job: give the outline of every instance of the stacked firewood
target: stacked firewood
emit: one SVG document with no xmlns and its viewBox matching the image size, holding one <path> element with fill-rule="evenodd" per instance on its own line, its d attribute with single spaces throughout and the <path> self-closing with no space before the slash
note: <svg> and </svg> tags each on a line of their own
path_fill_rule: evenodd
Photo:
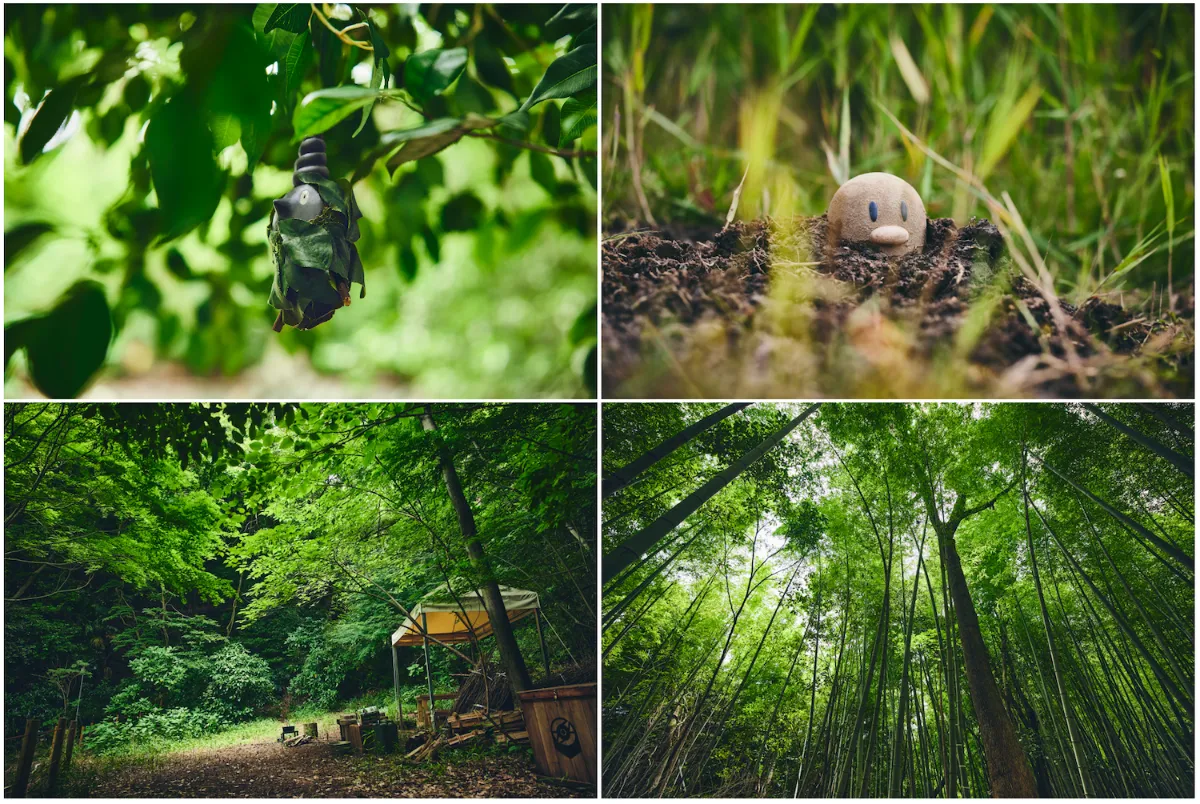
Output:
<svg viewBox="0 0 1200 804">
<path fill-rule="evenodd" d="M 490 672 L 485 672 L 484 668 L 477 668 L 471 671 L 461 685 L 452 707 L 454 712 L 462 714 L 473 712 L 480 708 L 492 711 L 510 710 L 514 708 L 514 703 L 511 687 L 504 673 L 494 669 Z"/>
</svg>

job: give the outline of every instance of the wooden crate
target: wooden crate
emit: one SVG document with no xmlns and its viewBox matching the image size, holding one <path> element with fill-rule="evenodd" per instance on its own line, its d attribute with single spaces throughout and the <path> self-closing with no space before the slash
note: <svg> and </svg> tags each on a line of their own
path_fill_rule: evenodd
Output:
<svg viewBox="0 0 1200 804">
<path fill-rule="evenodd" d="M 520 693 L 521 707 L 538 771 L 544 775 L 595 785 L 597 780 L 596 723 L 596 683 L 588 683 L 533 690 Z"/>
<path fill-rule="evenodd" d="M 486 714 L 480 711 L 463 714 L 453 713 L 448 716 L 445 722 L 454 731 L 473 729 L 482 726 L 498 727 L 504 730 L 519 730 L 523 728 L 523 715 L 520 711 L 512 710 L 490 712 Z"/>
<path fill-rule="evenodd" d="M 346 725 L 347 733 L 347 740 L 351 745 L 354 751 L 359 753 L 363 753 L 363 744 L 360 724 L 355 723 Z"/>
<path fill-rule="evenodd" d="M 417 701 L 417 719 L 418 727 L 424 729 L 429 729 L 431 725 L 429 717 L 429 697 L 427 694 L 418 696 Z M 434 694 L 435 701 L 446 700 L 453 701 L 458 695 L 454 693 Z M 437 709 L 436 712 L 440 722 L 445 722 L 446 717 L 453 713 L 453 709 Z"/>
</svg>

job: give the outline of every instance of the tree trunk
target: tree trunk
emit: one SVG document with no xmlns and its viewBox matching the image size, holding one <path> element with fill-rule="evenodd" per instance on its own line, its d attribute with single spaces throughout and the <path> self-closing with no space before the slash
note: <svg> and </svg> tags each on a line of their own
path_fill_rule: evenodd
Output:
<svg viewBox="0 0 1200 804">
<path fill-rule="evenodd" d="M 921 540 L 918 546 L 917 565 L 914 574 L 914 586 L 905 624 L 904 647 L 900 696 L 898 707 L 897 723 L 893 746 L 893 752 L 889 790 L 889 797 L 895 798 L 900 797 L 904 766 L 903 757 L 903 742 L 899 735 L 908 733 L 907 707 L 909 696 L 909 673 L 911 661 L 911 641 L 915 609 L 920 586 L 920 577 L 925 533 L 923 528 Z M 903 589 L 903 570 L 901 564 L 901 577 Z"/>
<path fill-rule="evenodd" d="M 958 494 L 948 521 L 942 522 L 934 497 L 933 479 L 929 476 L 924 494 L 928 517 L 933 524 L 940 543 L 950 595 L 953 602 L 970 695 L 980 733 L 980 743 L 985 756 L 992 795 L 996 797 L 1037 797 L 1037 786 L 1032 770 L 1004 704 L 1002 694 L 994 678 L 973 601 L 964 575 L 954 539 L 958 526 L 971 516 L 993 506 L 998 498 L 1016 485 L 1016 481 L 986 503 L 967 510 L 965 496 Z"/>
<path fill-rule="evenodd" d="M 1173 430 L 1186 438 L 1190 441 L 1194 442 L 1194 431 L 1186 427 L 1171 415 L 1165 405 L 1144 403 L 1136 403 L 1142 408 L 1165 424 Z"/>
<path fill-rule="evenodd" d="M 954 540 L 957 524 L 953 521 L 938 528 L 938 536 L 944 541 L 949 587 L 954 602 L 968 685 L 979 728 L 982 747 L 986 756 L 992 796 L 1033 798 L 1037 796 L 1036 781 L 1015 729 L 1003 704 L 1003 698 L 993 676 L 974 605 L 967 586 Z"/>
<path fill-rule="evenodd" d="M 606 583 L 656 544 L 689 516 L 775 446 L 819 407 L 818 403 L 810 406 L 806 410 L 741 457 L 738 461 L 709 480 L 698 489 L 652 523 L 620 544 L 602 559 L 602 583 Z"/>
<path fill-rule="evenodd" d="M 1094 791 L 1090 782 L 1088 766 L 1085 753 L 1079 737 L 1079 728 L 1062 680 L 1062 671 L 1041 583 L 1032 536 L 1032 531 L 1029 513 L 1030 503 L 1025 481 L 1025 454 L 1023 449 L 1022 458 L 1022 489 L 1024 517 L 1029 558 L 1050 654 L 1052 668 L 1068 732 L 1072 758 L 1081 784 L 1084 797 L 1091 797 Z"/>
<path fill-rule="evenodd" d="M 450 450 L 439 437 L 435 435 L 441 469 L 448 493 L 456 513 L 471 565 L 482 573 L 484 580 L 480 591 L 495 636 L 500 655 L 514 692 L 519 693 L 530 688 L 532 683 L 509 621 L 498 584 L 479 540 L 473 514 L 458 477 Z M 437 433 L 430 407 L 425 405 L 421 418 L 424 430 Z M 431 712 L 434 701 L 430 700 Z"/>
<path fill-rule="evenodd" d="M 749 406 L 750 403 L 735 403 L 726 406 L 692 424 L 673 436 L 665 440 L 602 480 L 603 497 L 607 498 L 629 485 L 643 472 L 691 440 L 697 435 L 733 414 Z"/>
</svg>

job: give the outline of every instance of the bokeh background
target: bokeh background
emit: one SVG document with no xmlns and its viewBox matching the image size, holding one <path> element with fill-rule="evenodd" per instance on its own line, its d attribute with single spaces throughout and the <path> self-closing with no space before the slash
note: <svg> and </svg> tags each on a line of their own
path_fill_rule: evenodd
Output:
<svg viewBox="0 0 1200 804">
<path fill-rule="evenodd" d="M 108 5 L 8 5 L 5 15 L 4 114 L 6 398 L 29 397 L 83 378 L 81 394 L 114 398 L 231 398 L 522 397 L 591 395 L 595 377 L 596 247 L 595 72 L 588 90 L 536 104 L 523 121 L 488 133 L 522 145 L 468 136 L 430 157 L 400 165 L 393 178 L 382 160 L 354 188 L 364 216 L 358 248 L 366 270 L 366 295 L 311 332 L 271 332 L 276 311 L 266 303 L 273 271 L 265 233 L 272 200 L 290 190 L 296 150 L 292 113 L 308 92 L 339 85 L 379 86 L 372 53 L 339 41 L 305 12 L 294 30 L 263 30 L 276 6 Z M 356 110 L 325 134 L 333 176 L 349 177 L 380 142 L 381 133 L 416 127 L 426 119 L 474 114 L 497 118 L 516 111 L 555 61 L 577 48 L 595 54 L 595 6 L 546 5 L 395 4 L 369 7 L 320 6 L 336 28 L 367 18 L 389 52 L 386 97 L 373 104 L 364 128 Z M 407 57 L 435 49 L 466 53 L 466 67 L 448 87 L 432 95 L 405 86 Z M 147 145 L 147 124 L 174 106 L 173 121 L 162 123 L 175 187 L 173 204 L 160 204 Z M 40 386 L 31 381 L 21 325 L 32 317 L 49 321 L 37 346 L 49 379 Z M 585 111 L 568 142 L 564 105 Z M 215 211 L 195 215 L 215 175 Z M 113 335 L 108 349 L 103 325 L 106 315 Z"/>
<path fill-rule="evenodd" d="M 744 177 L 736 218 L 821 214 L 839 183 L 858 173 L 881 170 L 897 174 L 918 188 L 931 217 L 951 217 L 961 225 L 973 216 L 990 217 L 980 186 L 1002 203 L 1006 193 L 1017 213 L 1002 221 L 1021 241 L 1026 228 L 1063 298 L 1077 303 L 1098 291 L 1118 291 L 1120 301 L 1153 317 L 1174 310 L 1191 317 L 1194 255 L 1194 6 L 1069 4 L 1003 5 L 612 5 L 603 7 L 603 220 L 611 233 L 635 227 L 721 227 Z"/>
</svg>

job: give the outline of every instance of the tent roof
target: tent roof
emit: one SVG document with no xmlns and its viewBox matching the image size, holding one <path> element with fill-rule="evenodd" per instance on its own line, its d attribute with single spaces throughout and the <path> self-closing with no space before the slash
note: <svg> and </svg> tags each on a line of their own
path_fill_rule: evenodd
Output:
<svg viewBox="0 0 1200 804">
<path fill-rule="evenodd" d="M 473 628 L 477 639 L 492 635 L 492 628 L 480 591 L 458 593 L 458 601 L 445 583 L 425 595 L 411 613 L 414 618 L 425 623 L 424 627 L 430 636 L 444 643 L 470 642 L 470 632 Z M 537 593 L 500 585 L 501 596 L 510 622 L 515 622 L 535 612 L 540 606 Z M 419 645 L 423 644 L 423 635 L 412 622 L 406 619 L 392 636 L 392 646 Z"/>
</svg>

